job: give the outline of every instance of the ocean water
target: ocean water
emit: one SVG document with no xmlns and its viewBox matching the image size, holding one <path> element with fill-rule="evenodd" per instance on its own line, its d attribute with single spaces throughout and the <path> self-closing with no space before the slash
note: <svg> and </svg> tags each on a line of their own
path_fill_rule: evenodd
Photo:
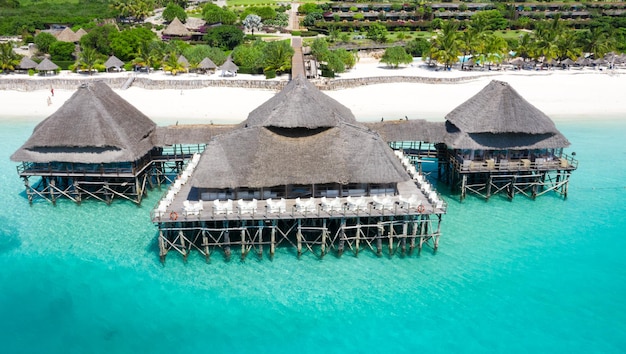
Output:
<svg viewBox="0 0 626 354">
<path fill-rule="evenodd" d="M 0 296 L 0 353 L 153 353 L 198 352 L 225 353 L 324 353 L 507 352 L 625 353 L 626 347 L 626 121 L 592 120 L 559 122 L 558 127 L 569 138 L 581 164 L 571 179 L 567 201 L 548 194 L 534 201 L 519 196 L 512 202 L 497 197 L 487 202 L 470 196 L 463 203 L 443 190 L 450 209 L 443 221 L 439 252 L 403 257 L 378 257 L 367 251 L 356 257 L 346 254 L 340 259 L 329 255 L 322 262 L 307 254 L 298 260 L 290 250 L 280 249 L 273 261 L 249 257 L 244 263 L 235 258 L 228 263 L 216 255 L 209 265 L 194 252 L 187 263 L 172 253 L 163 267 L 159 261 L 155 229 L 148 216 L 160 193 L 152 192 L 141 207 L 123 201 L 110 206 L 91 201 L 78 207 L 70 202 L 28 204 L 10 155 L 29 137 L 35 122 L 0 119 Z"/>
</svg>

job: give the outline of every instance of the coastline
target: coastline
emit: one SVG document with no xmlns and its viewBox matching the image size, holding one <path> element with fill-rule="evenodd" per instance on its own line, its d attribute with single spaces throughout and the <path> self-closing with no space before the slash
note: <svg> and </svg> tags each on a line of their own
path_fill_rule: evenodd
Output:
<svg viewBox="0 0 626 354">
<path fill-rule="evenodd" d="M 589 69 L 526 71 L 434 71 L 417 64 L 397 69 L 390 69 L 371 58 L 363 58 L 352 70 L 339 76 L 337 81 L 346 80 L 401 77 L 423 79 L 429 83 L 405 82 L 371 84 L 323 91 L 328 95 L 348 107 L 360 121 L 374 121 L 383 118 L 393 120 L 403 118 L 442 121 L 447 113 L 478 92 L 492 80 L 506 81 L 526 99 L 557 122 L 562 119 L 587 119 L 591 116 L 600 118 L 617 117 L 626 113 L 626 108 L 623 104 L 623 94 L 626 90 L 626 71 L 604 71 Z M 206 123 L 224 124 L 241 122 L 254 109 L 273 96 L 278 91 L 269 89 L 230 87 L 208 87 L 189 89 L 145 89 L 131 86 L 128 90 L 113 89 L 118 94 L 160 125 Z M 55 88 L 53 98 L 49 89 L 28 91 L 14 90 L 0 90 L 1 120 L 12 118 L 40 121 L 52 114 L 73 94 L 75 90 Z M 153 80 L 183 80 L 198 79 L 197 75 L 171 77 L 162 73 L 152 73 L 149 77 Z M 235 80 L 258 80 L 259 76 L 239 75 Z M 14 77 L 21 79 L 28 78 L 21 75 L 0 79 L 9 81 Z M 457 78 L 463 81 L 450 83 L 444 81 Z M 438 78 L 445 82 L 431 83 Z M 218 74 L 213 74 L 210 79 L 218 78 Z M 283 77 L 272 81 L 287 80 Z M 48 106 L 48 96 L 52 103 Z M 73 74 L 64 73 L 66 77 Z"/>
</svg>

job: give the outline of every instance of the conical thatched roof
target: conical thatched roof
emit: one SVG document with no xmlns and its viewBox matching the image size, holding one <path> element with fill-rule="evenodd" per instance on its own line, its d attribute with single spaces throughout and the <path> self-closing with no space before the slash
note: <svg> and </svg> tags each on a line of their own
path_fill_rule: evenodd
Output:
<svg viewBox="0 0 626 354">
<path fill-rule="evenodd" d="M 291 184 L 362 183 L 398 183 L 411 179 L 386 142 L 375 132 L 356 122 L 350 110 L 322 93 L 304 78 L 298 77 L 290 82 L 282 91 L 250 113 L 249 117 L 235 130 L 218 135 L 208 143 L 191 182 L 193 187 L 217 189 L 245 187 L 252 188 L 279 186 Z"/>
<path fill-rule="evenodd" d="M 527 101 L 506 82 L 492 80 L 485 88 L 449 113 L 445 118 L 462 131 L 468 133 L 527 133 L 531 134 L 554 133 L 558 132 L 553 122 L 549 117 Z"/>
<path fill-rule="evenodd" d="M 56 37 L 58 41 L 69 42 L 77 42 L 78 40 L 77 36 L 76 36 L 75 32 L 73 32 L 71 28 L 67 27 L 61 31 L 61 32 L 56 35 Z"/>
<path fill-rule="evenodd" d="M 478 93 L 456 108 L 446 116 L 446 132 L 444 141 L 450 148 L 479 149 L 489 149 L 556 148 L 569 146 L 567 139 L 561 135 L 550 118 L 519 95 L 508 83 L 494 80 Z"/>
<path fill-rule="evenodd" d="M 572 59 L 568 58 L 564 59 L 561 63 L 561 64 L 568 65 L 573 65 L 575 63 Z"/>
<path fill-rule="evenodd" d="M 198 68 L 206 70 L 211 69 L 216 69 L 217 67 L 217 66 L 210 58 L 206 57 L 199 63 Z"/>
<path fill-rule="evenodd" d="M 44 58 L 35 68 L 36 70 L 41 71 L 53 71 L 58 69 L 59 67 L 47 58 Z"/>
<path fill-rule="evenodd" d="M 107 69 L 114 67 L 116 67 L 120 68 L 124 66 L 124 62 L 120 60 L 120 59 L 113 55 L 111 56 L 110 56 L 104 64 Z"/>
<path fill-rule="evenodd" d="M 38 64 L 34 61 L 31 59 L 27 57 L 23 57 L 18 65 L 20 69 L 32 69 L 36 68 Z"/>
<path fill-rule="evenodd" d="M 219 67 L 220 70 L 225 71 L 231 72 L 235 72 L 239 69 L 237 65 L 233 62 L 230 56 L 229 56 L 225 62 Z"/>
<path fill-rule="evenodd" d="M 109 163 L 135 161 L 143 156 L 153 148 L 152 137 L 157 125 L 146 116 L 114 92 L 103 82 L 94 82 L 88 85 L 82 85 L 58 110 L 35 127 L 31 136 L 22 147 L 11 156 L 12 161 L 43 162 Z"/>
<path fill-rule="evenodd" d="M 287 128 L 305 128 L 312 129 L 337 126 L 341 122 L 356 124 L 356 119 L 349 109 L 323 93 L 304 77 L 298 76 L 287 84 L 280 92 L 250 113 L 246 121 L 241 125 Z"/>
<path fill-rule="evenodd" d="M 163 34 L 169 36 L 189 36 L 192 34 L 191 33 L 181 21 L 176 17 L 168 26 L 164 31 L 163 29 Z"/>
<path fill-rule="evenodd" d="M 255 188 L 292 184 L 357 183 L 391 183 L 404 181 L 410 178 L 387 144 L 375 133 L 360 127 L 351 125 L 342 125 L 311 134 L 299 136 L 291 136 L 280 134 L 271 128 L 259 127 L 240 129 L 217 137 L 208 144 L 195 172 L 191 183 L 194 188 L 213 188 L 218 189 L 244 187 Z"/>
<path fill-rule="evenodd" d="M 177 60 L 177 62 L 183 66 L 185 68 L 189 68 L 190 64 L 186 57 L 185 57 L 182 55 L 180 55 Z"/>
<path fill-rule="evenodd" d="M 87 34 L 87 32 L 82 28 L 81 28 L 75 32 L 75 35 L 78 42 L 83 36 Z"/>
</svg>

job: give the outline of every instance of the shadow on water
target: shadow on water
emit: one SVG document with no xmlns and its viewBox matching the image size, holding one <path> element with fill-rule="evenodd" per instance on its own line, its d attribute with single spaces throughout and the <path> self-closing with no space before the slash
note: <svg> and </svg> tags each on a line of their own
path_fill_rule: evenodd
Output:
<svg viewBox="0 0 626 354">
<path fill-rule="evenodd" d="M 0 255 L 10 252 L 20 247 L 21 245 L 21 240 L 19 230 L 5 217 L 0 216 Z"/>
</svg>

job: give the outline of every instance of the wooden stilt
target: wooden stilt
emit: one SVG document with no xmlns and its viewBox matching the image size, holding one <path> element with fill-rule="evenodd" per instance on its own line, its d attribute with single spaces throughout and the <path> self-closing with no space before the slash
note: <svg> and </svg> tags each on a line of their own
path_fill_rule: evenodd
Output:
<svg viewBox="0 0 626 354">
<path fill-rule="evenodd" d="M 381 222 L 378 222 L 376 233 L 376 240 L 377 256 L 382 256 L 382 244 L 383 230 L 384 230 Z"/>
<path fill-rule="evenodd" d="M 321 257 L 323 258 L 326 252 L 326 245 L 327 233 L 328 233 L 326 225 L 327 221 L 328 220 L 324 219 L 322 221 L 323 228 L 322 232 L 321 249 Z"/>
<path fill-rule="evenodd" d="M 246 255 L 247 257 L 246 240 L 246 222 L 244 219 L 241 223 L 240 237 L 241 239 L 241 261 L 245 261 Z"/>
<path fill-rule="evenodd" d="M 297 222 L 297 230 L 296 234 L 297 244 L 297 250 L 298 256 L 299 258 L 302 254 L 302 242 L 301 223 L 301 219 L 298 219 Z"/>
<path fill-rule="evenodd" d="M 345 230 L 346 222 L 345 218 L 341 218 L 340 234 L 340 238 L 338 248 L 338 258 L 339 256 L 340 258 L 344 251 L 346 235 L 345 234 Z"/>
<path fill-rule="evenodd" d="M 275 252 L 276 240 L 275 235 L 276 237 L 276 228 L 277 223 L 275 219 L 273 221 L 272 219 L 272 224 L 270 236 L 270 259 L 273 259 Z"/>
</svg>

